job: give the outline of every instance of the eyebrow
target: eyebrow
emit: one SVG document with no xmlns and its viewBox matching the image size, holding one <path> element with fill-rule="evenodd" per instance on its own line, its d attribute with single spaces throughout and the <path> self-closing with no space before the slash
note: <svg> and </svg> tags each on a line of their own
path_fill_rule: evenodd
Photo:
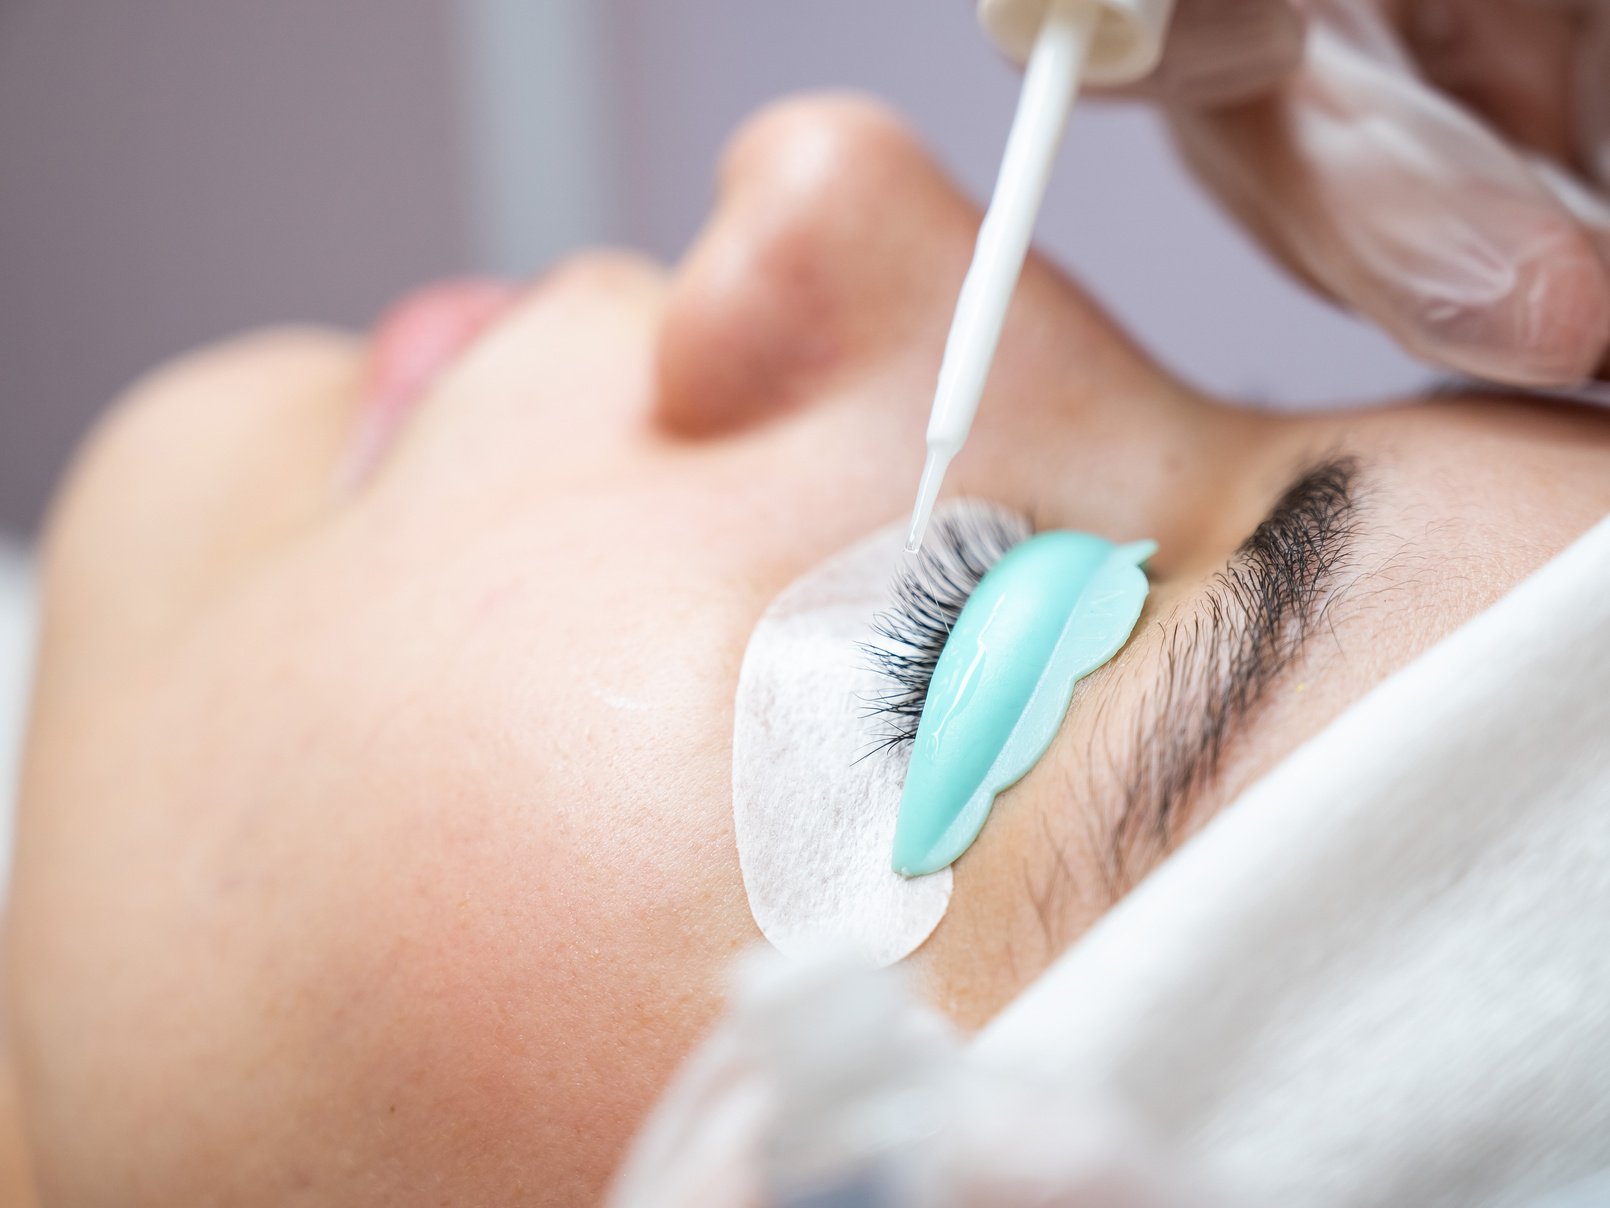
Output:
<svg viewBox="0 0 1610 1208">
<path fill-rule="evenodd" d="M 1357 534 L 1359 465 L 1353 456 L 1331 456 L 1302 470 L 1184 618 L 1166 626 L 1160 676 L 1140 710 L 1129 762 L 1120 779 L 1122 797 L 1108 840 L 1109 863 L 1116 879 L 1126 872 L 1127 855 L 1144 846 L 1165 851 L 1191 804 L 1219 770 L 1226 749 L 1266 700 L 1270 689 L 1301 654 L 1314 631 L 1325 624 L 1340 572 L 1350 561 Z"/>
</svg>

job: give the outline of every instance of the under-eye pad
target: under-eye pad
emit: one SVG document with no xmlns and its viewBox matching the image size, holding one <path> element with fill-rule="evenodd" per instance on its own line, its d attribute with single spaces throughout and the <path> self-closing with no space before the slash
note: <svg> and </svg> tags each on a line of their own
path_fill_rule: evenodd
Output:
<svg viewBox="0 0 1610 1208">
<path fill-rule="evenodd" d="M 1141 565 L 1157 549 L 1150 540 L 1120 545 L 1087 533 L 1052 530 L 1012 547 L 984 576 L 961 611 L 935 667 L 916 732 L 893 839 L 892 869 L 906 877 L 921 878 L 947 870 L 978 836 L 997 795 L 1027 774 L 1049 748 L 1066 714 L 1077 682 L 1109 661 L 1128 641 L 1144 605 L 1149 585 Z"/>
<path fill-rule="evenodd" d="M 867 717 L 870 703 L 888 691 L 885 677 L 868 660 L 864 646 L 873 635 L 873 618 L 889 605 L 891 585 L 905 562 L 902 528 L 890 527 L 829 558 L 786 587 L 757 622 L 744 655 L 735 702 L 732 761 L 733 820 L 740 868 L 751 915 L 767 941 L 787 955 L 803 956 L 832 947 L 873 965 L 888 965 L 905 957 L 926 939 L 946 912 L 951 892 L 950 872 L 913 881 L 897 875 L 888 864 L 910 743 L 880 743 L 878 726 Z M 968 516 L 991 505 L 946 503 L 935 523 Z"/>
</svg>

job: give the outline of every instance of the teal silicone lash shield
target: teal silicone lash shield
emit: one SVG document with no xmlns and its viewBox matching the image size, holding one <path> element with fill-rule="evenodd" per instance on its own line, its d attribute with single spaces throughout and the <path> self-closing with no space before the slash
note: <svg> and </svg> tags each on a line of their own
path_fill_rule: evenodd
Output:
<svg viewBox="0 0 1610 1208">
<path fill-rule="evenodd" d="M 985 823 L 997 795 L 1027 774 L 1049 748 L 1068 710 L 1076 683 L 1109 661 L 1129 639 L 1144 605 L 1149 583 L 1141 566 L 1157 547 L 1150 540 L 1119 545 L 1093 534 L 1058 530 L 1035 535 L 1012 548 L 988 571 L 964 606 L 937 662 L 918 726 L 900 804 L 892 852 L 893 870 L 910 878 L 946 869 L 971 845 Z"/>
</svg>

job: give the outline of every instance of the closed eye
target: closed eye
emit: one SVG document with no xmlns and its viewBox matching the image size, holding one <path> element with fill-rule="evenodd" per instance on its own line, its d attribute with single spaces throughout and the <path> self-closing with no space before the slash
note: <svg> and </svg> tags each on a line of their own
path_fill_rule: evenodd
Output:
<svg viewBox="0 0 1610 1208">
<path fill-rule="evenodd" d="M 1244 729 L 1321 624 L 1354 549 L 1358 528 L 1360 467 L 1354 456 L 1333 456 L 1302 471 L 1183 619 L 1162 622 L 1163 652 L 1159 676 L 1135 710 L 1136 728 L 1121 778 L 1121 804 L 1107 841 L 1113 869 L 1122 871 L 1127 855 L 1143 844 L 1166 850 L 1192 805 L 1219 771 L 1227 746 Z"/>
</svg>

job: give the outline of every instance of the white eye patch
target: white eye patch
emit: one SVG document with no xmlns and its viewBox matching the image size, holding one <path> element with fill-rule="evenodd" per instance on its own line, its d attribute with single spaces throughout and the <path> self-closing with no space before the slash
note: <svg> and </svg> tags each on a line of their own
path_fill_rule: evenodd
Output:
<svg viewBox="0 0 1610 1208">
<path fill-rule="evenodd" d="M 892 525 L 823 562 L 783 590 L 757 623 L 746 650 L 736 695 L 733 743 L 734 822 L 741 872 L 751 911 L 760 931 L 780 952 L 797 956 L 832 948 L 876 966 L 890 965 L 913 952 L 937 926 L 947 908 L 953 884 L 950 869 L 910 880 L 893 872 L 890 857 L 910 746 L 878 751 L 876 727 L 865 718 L 869 700 L 887 693 L 890 685 L 871 666 L 861 644 L 872 637 L 871 618 L 889 606 L 891 584 L 903 555 L 904 528 Z M 951 514 L 981 505 L 955 502 L 942 510 Z"/>
</svg>

